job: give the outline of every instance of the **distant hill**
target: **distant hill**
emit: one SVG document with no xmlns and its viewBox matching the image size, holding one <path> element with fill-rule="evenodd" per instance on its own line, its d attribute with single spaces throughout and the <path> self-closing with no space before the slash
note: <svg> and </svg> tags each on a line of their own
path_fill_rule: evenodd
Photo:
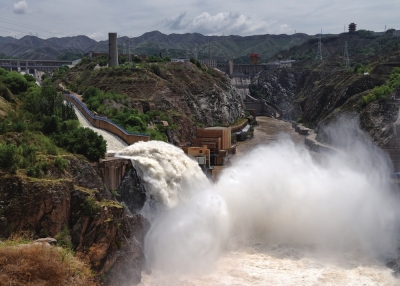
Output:
<svg viewBox="0 0 400 286">
<path fill-rule="evenodd" d="M 68 53 L 82 55 L 90 49 L 90 47 L 97 43 L 96 41 L 86 36 L 81 36 L 58 38 L 51 38 L 44 40 L 34 36 L 26 36 L 18 40 L 4 38 L 0 38 L 0 53 L 10 57 L 28 59 L 38 59 L 47 60 L 56 59 Z"/>
<path fill-rule="evenodd" d="M 293 36 L 284 34 L 280 35 L 258 35 L 242 37 L 233 35 L 229 36 L 206 36 L 197 33 L 175 34 L 165 35 L 158 31 L 154 31 L 146 33 L 139 37 L 130 38 L 133 45 L 133 51 L 135 54 L 158 55 L 161 53 L 163 56 L 167 55 L 171 57 L 185 57 L 187 51 L 190 58 L 195 47 L 198 53 L 198 58 L 208 58 L 210 53 L 211 58 L 223 61 L 229 59 L 235 59 L 244 57 L 243 61 L 248 62 L 248 55 L 251 53 L 258 53 L 262 61 L 266 61 L 273 55 L 280 50 L 287 49 L 293 46 L 299 45 L 311 37 L 305 34 L 297 34 Z M 100 41 L 90 49 L 97 51 L 108 51 L 108 40 Z M 118 40 L 122 52 L 123 43 L 127 41 L 128 37 L 120 37 Z"/>
<path fill-rule="evenodd" d="M 14 39 L 16 38 L 10 37 L 4 37 L 0 36 L 0 46 L 4 44 L 10 43 L 18 40 Z"/>
<path fill-rule="evenodd" d="M 327 35 L 322 37 L 321 42 L 322 43 L 321 48 L 324 61 L 328 58 L 329 62 L 332 56 L 343 57 L 342 62 L 344 62 L 344 49 L 347 41 L 347 48 L 351 60 L 351 64 L 358 62 L 365 64 L 372 61 L 376 56 L 399 50 L 400 44 L 400 37 L 394 37 L 392 30 L 389 30 L 385 33 L 375 33 L 371 31 L 359 30 L 352 34 L 344 33 L 337 35 Z M 278 53 L 274 57 L 290 58 L 297 60 L 314 60 L 316 56 L 318 47 L 319 38 L 311 38 L 300 45 L 294 46 Z M 306 61 L 305 63 L 309 65 L 310 63 Z"/>
<path fill-rule="evenodd" d="M 268 60 L 273 54 L 304 42 L 311 37 L 305 34 L 287 35 L 258 35 L 242 37 L 233 35 L 229 36 L 206 36 L 197 33 L 175 34 L 166 35 L 157 31 L 153 31 L 131 39 L 134 54 L 157 55 L 176 57 L 186 57 L 187 51 L 190 58 L 193 56 L 192 52 L 196 47 L 199 58 L 208 58 L 210 53 L 212 58 L 221 61 L 228 59 L 238 59 L 238 62 L 248 62 L 248 55 L 251 53 L 259 53 L 262 62 Z M 50 38 L 45 40 L 32 36 L 26 36 L 17 40 L 10 37 L 0 37 L 0 52 L 10 57 L 29 59 L 50 59 L 65 58 L 65 55 L 82 55 L 91 50 L 99 52 L 108 52 L 108 40 L 98 42 L 85 36 L 81 36 L 58 38 Z M 119 37 L 118 41 L 120 53 L 124 51 L 124 44 L 129 39 L 126 37 Z"/>
</svg>

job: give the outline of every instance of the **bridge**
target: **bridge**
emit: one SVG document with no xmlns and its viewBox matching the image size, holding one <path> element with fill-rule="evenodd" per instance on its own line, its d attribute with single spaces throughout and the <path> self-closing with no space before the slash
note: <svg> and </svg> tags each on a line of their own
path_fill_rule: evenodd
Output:
<svg viewBox="0 0 400 286">
<path fill-rule="evenodd" d="M 72 65 L 76 64 L 76 61 L 68 61 L 46 60 L 34 60 L 12 59 L 0 59 L 0 67 L 5 69 L 9 71 L 24 71 L 28 73 L 33 74 L 35 70 L 39 70 L 48 73 L 50 73 L 61 66 Z"/>
</svg>

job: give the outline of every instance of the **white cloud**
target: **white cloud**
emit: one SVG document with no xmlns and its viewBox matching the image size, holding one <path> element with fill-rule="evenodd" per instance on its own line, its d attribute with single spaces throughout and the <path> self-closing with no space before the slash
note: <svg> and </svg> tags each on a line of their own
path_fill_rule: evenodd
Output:
<svg viewBox="0 0 400 286">
<path fill-rule="evenodd" d="M 97 41 L 99 41 L 107 39 L 107 34 L 101 31 L 97 31 L 93 33 L 88 35 L 88 37 Z"/>
<path fill-rule="evenodd" d="M 28 6 L 27 2 L 25 1 L 27 0 L 22 0 L 22 1 L 15 3 L 14 4 L 13 9 L 13 13 L 18 14 L 25 14 L 27 10 Z"/>
<path fill-rule="evenodd" d="M 220 35 L 224 34 L 229 35 L 243 35 L 285 33 L 292 31 L 288 24 L 280 24 L 273 20 L 269 21 L 261 20 L 247 16 L 242 14 L 225 12 L 219 13 L 214 15 L 204 12 L 192 20 L 185 20 L 186 12 L 178 14 L 177 16 L 162 21 L 163 26 L 173 30 L 181 30 L 200 33 L 210 35 Z"/>
</svg>

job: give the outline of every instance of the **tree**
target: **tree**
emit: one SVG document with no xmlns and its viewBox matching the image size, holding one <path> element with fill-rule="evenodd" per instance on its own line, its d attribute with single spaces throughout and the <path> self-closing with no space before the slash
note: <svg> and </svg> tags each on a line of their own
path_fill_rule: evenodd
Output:
<svg viewBox="0 0 400 286">
<path fill-rule="evenodd" d="M 71 131 L 57 136 L 58 145 L 66 149 L 70 152 L 84 155 L 87 158 L 92 161 L 97 161 L 101 158 L 104 158 L 106 151 L 106 142 L 101 135 L 99 135 L 91 129 L 87 128 L 80 127 Z"/>
<path fill-rule="evenodd" d="M 21 75 L 17 72 L 13 71 L 8 73 L 3 77 L 3 82 L 10 91 L 15 95 L 16 95 L 27 90 L 28 86 L 28 82 L 25 78 L 25 77 Z"/>
<path fill-rule="evenodd" d="M 32 75 L 28 74 L 25 74 L 23 75 L 25 79 L 26 79 L 28 83 L 35 83 L 36 81 L 36 80 Z"/>
</svg>

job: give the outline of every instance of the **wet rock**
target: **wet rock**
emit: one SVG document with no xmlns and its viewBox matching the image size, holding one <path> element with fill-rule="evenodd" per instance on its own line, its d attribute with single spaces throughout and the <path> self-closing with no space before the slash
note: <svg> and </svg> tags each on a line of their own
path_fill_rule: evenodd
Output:
<svg viewBox="0 0 400 286">
<path fill-rule="evenodd" d="M 145 202 L 146 198 L 146 191 L 144 186 L 141 182 L 141 180 L 134 167 L 127 172 L 122 181 L 120 186 L 117 191 L 118 194 L 117 199 L 120 202 L 126 205 L 132 214 L 136 213 L 141 210 Z"/>
</svg>

